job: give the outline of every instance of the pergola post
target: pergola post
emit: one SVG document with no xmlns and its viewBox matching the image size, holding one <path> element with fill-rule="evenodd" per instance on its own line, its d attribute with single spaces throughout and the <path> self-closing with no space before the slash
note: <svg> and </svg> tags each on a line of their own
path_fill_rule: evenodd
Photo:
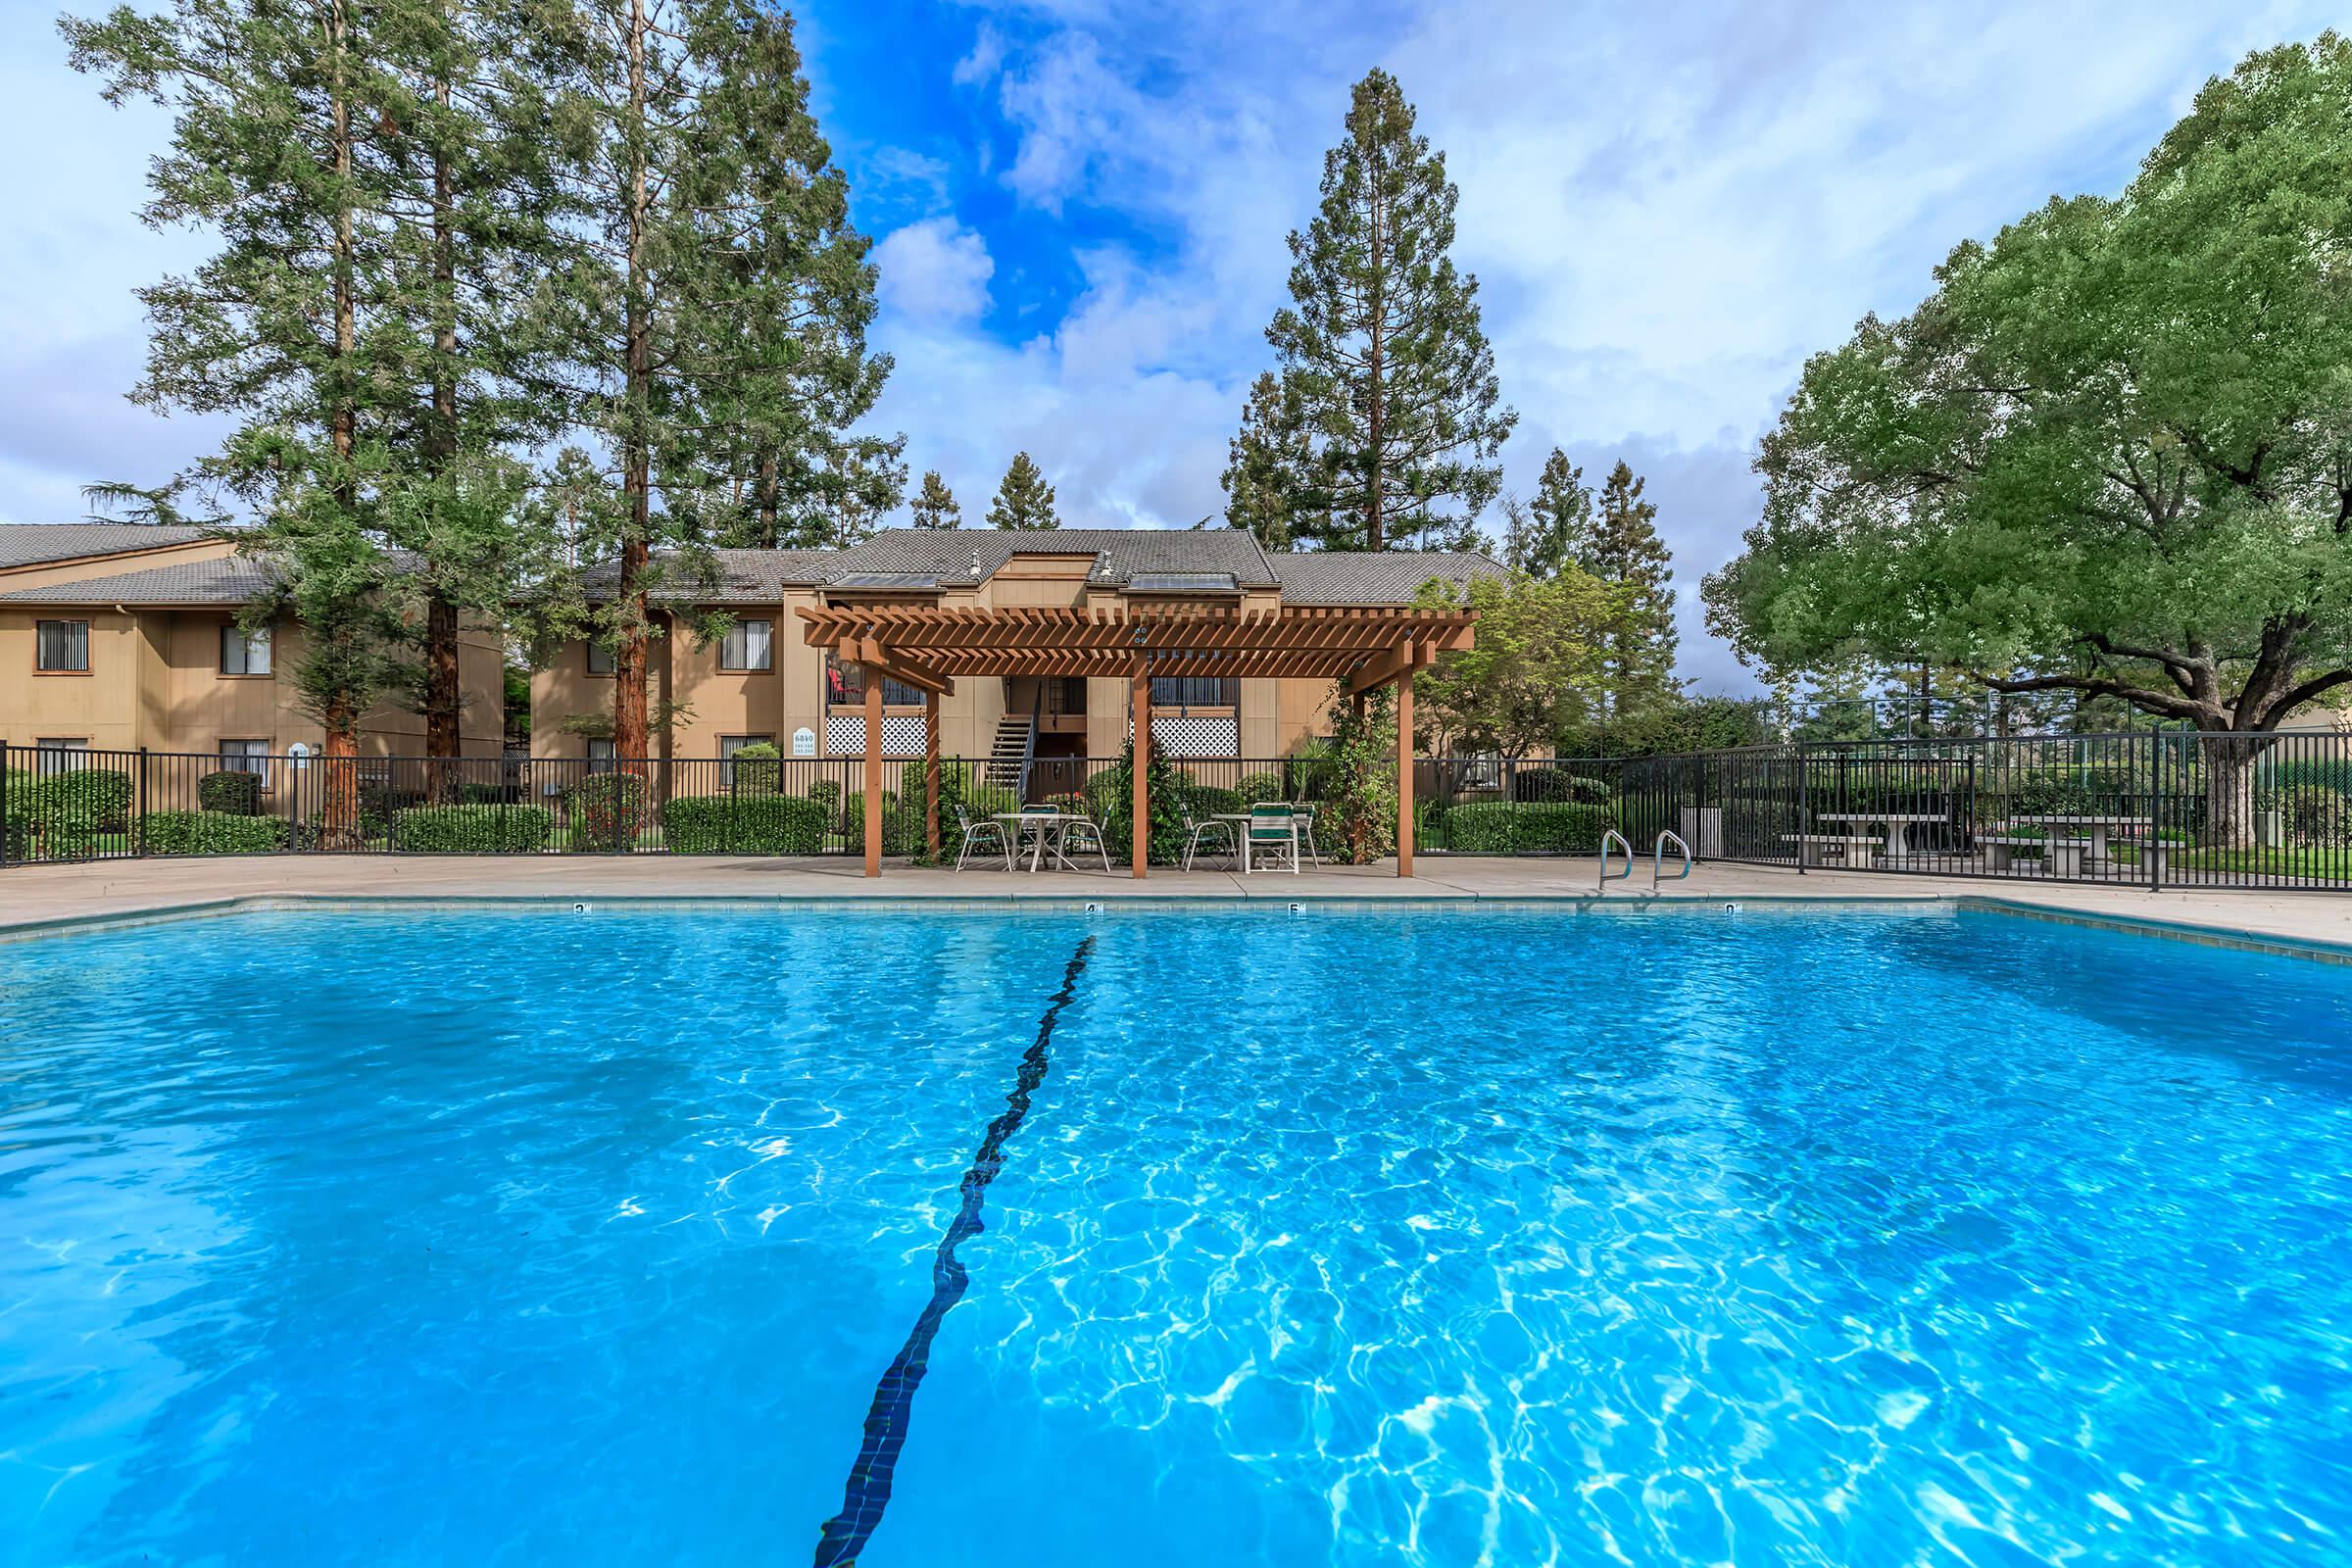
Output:
<svg viewBox="0 0 2352 1568">
<path fill-rule="evenodd" d="M 926 755 L 925 783 L 925 825 L 927 858 L 936 863 L 941 854 L 940 799 L 941 779 L 940 696 L 936 691 L 927 691 L 925 707 Z"/>
<path fill-rule="evenodd" d="M 1132 877 L 1146 879 L 1150 845 L 1149 770 L 1152 747 L 1152 700 L 1149 662 L 1139 656 L 1132 678 L 1131 709 L 1134 729 L 1132 798 Z"/>
<path fill-rule="evenodd" d="M 864 876 L 877 879 L 880 873 L 883 833 L 882 808 L 882 719 L 883 674 L 870 664 L 863 665 L 864 691 Z"/>
<path fill-rule="evenodd" d="M 1401 878 L 1411 877 L 1414 847 L 1414 789 L 1413 672 L 1409 664 L 1397 680 L 1397 732 L 1396 747 L 1398 773 L 1397 875 Z"/>
</svg>

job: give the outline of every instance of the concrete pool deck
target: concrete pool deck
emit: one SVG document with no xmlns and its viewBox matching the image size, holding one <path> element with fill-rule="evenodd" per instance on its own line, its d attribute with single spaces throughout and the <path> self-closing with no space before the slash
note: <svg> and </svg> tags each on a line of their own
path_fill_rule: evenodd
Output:
<svg viewBox="0 0 2352 1568">
<path fill-rule="evenodd" d="M 488 900 L 548 901 L 697 899 L 1085 902 L 1117 900 L 1260 902 L 1310 900 L 1456 902 L 1593 899 L 1597 862 L 1589 858 L 1537 860 L 1421 858 L 1411 880 L 1396 879 L 1393 867 L 1309 867 L 1303 874 L 1158 871 L 1141 883 L 1124 874 L 891 867 L 869 881 L 851 858 L 532 857 L 508 858 L 406 856 L 396 858 L 277 858 L 129 860 L 0 869 L 0 935 L 68 923 L 217 909 L 244 902 L 321 900 Z M 1658 902 L 1739 900 L 1870 902 L 1971 901 L 2078 918 L 2160 925 L 2209 936 L 2352 951 L 2352 894 L 2278 891 L 2152 893 L 2127 886 L 1792 869 L 1715 862 L 1661 887 Z M 1609 906 L 1647 904 L 1648 865 L 1642 863 L 1631 881 L 1610 883 Z"/>
</svg>

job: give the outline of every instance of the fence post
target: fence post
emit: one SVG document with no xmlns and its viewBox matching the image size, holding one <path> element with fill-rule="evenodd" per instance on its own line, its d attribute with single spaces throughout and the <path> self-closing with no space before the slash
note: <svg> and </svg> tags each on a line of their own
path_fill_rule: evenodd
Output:
<svg viewBox="0 0 2352 1568">
<path fill-rule="evenodd" d="M 1809 750 L 1806 743 L 1799 742 L 1797 746 L 1796 779 L 1798 813 L 1798 838 L 1795 846 L 1797 874 L 1802 876 L 1806 869 L 1807 841 L 1811 831 L 1809 763 Z"/>
<path fill-rule="evenodd" d="M 0 738 L 0 867 L 5 867 L 8 862 L 10 843 L 13 835 L 8 801 L 9 780 L 13 772 L 9 743 Z"/>
<path fill-rule="evenodd" d="M 132 851 L 134 858 L 144 858 L 144 818 L 148 811 L 149 784 L 149 748 L 143 745 L 137 749 L 138 764 L 136 804 L 130 830 L 132 838 Z"/>
<path fill-rule="evenodd" d="M 2147 738 L 2150 751 L 2150 818 L 2147 839 L 2142 851 L 2149 874 L 2150 892 L 2161 892 L 2164 853 L 2162 834 L 2162 803 L 2164 798 L 2161 777 L 2164 756 L 2162 731 L 2158 729 Z"/>
</svg>

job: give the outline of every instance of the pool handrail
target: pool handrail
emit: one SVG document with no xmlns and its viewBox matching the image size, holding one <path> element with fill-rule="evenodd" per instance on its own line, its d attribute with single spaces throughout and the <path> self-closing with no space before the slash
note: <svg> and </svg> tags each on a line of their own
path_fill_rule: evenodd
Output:
<svg viewBox="0 0 2352 1568">
<path fill-rule="evenodd" d="M 1653 845 L 1652 879 L 1651 892 L 1657 893 L 1661 878 L 1662 860 L 1667 843 L 1671 841 L 1683 858 L 1677 880 L 1687 879 L 1691 871 L 1693 858 L 1686 841 L 1674 830 L 1666 830 L 1659 833 Z"/>
<path fill-rule="evenodd" d="M 1620 832 L 1613 828 L 1605 831 L 1600 851 L 1599 876 L 1596 886 L 1596 894 L 1605 895 L 1606 883 L 1610 880 L 1630 880 L 1635 868 L 1635 856 L 1629 843 Z M 1612 841 L 1625 852 L 1625 868 L 1613 878 L 1609 874 L 1610 847 Z"/>
</svg>

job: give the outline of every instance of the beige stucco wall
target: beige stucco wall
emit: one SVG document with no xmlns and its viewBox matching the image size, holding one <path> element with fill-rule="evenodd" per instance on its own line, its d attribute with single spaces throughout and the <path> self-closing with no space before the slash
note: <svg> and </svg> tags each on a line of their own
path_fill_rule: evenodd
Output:
<svg viewBox="0 0 2352 1568">
<path fill-rule="evenodd" d="M 302 648 L 299 629 L 281 625 L 274 635 L 271 676 L 230 676 L 220 671 L 220 632 L 235 617 L 229 610 L 120 610 L 59 606 L 0 608 L 0 738 L 19 745 L 45 739 L 86 739 L 93 749 L 214 754 L 223 740 L 260 740 L 279 754 L 298 741 L 317 748 L 324 736 L 320 724 L 302 710 L 290 673 Z M 460 671 L 466 707 L 460 724 L 464 756 L 496 759 L 503 748 L 503 648 L 496 628 L 476 623 L 461 633 Z M 37 622 L 48 618 L 89 622 L 90 669 L 85 675 L 34 671 Z M 425 722 L 420 715 L 384 703 L 363 716 L 362 750 L 369 755 L 421 755 Z"/>
</svg>

